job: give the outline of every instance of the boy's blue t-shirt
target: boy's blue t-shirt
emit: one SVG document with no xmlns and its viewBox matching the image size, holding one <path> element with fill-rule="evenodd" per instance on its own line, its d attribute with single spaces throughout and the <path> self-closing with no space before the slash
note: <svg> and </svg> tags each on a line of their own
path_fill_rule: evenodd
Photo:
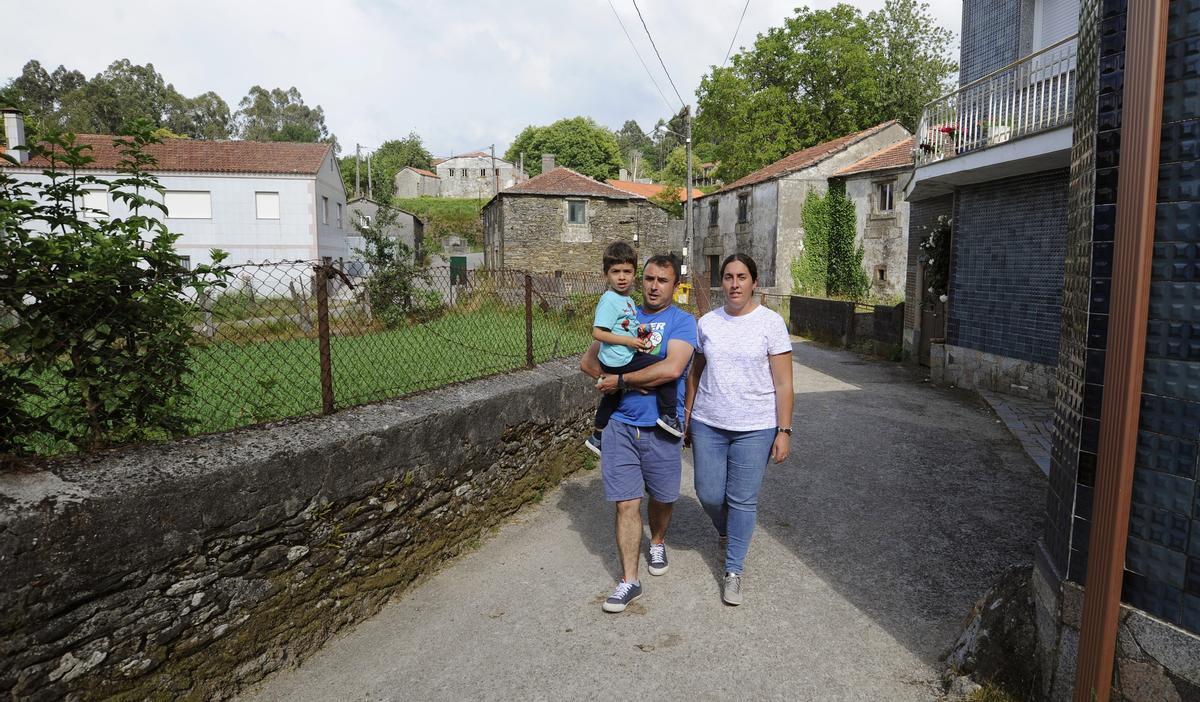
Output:
<svg viewBox="0 0 1200 702">
<path fill-rule="evenodd" d="M 649 353 L 665 357 L 669 340 L 686 341 L 694 350 L 697 345 L 697 322 L 691 314 L 671 305 L 663 310 L 652 314 L 638 307 L 638 322 L 649 325 L 654 346 Z M 624 393 L 616 410 L 611 418 L 628 425 L 639 427 L 652 427 L 656 425 L 658 414 L 656 396 L 652 393 L 644 394 L 634 389 Z M 678 414 L 682 423 L 686 385 L 683 381 L 690 366 L 690 359 L 678 384 Z"/>
<path fill-rule="evenodd" d="M 615 334 L 633 338 L 637 337 L 638 311 L 632 299 L 609 289 L 601 297 L 596 308 L 593 326 L 608 330 Z M 634 350 L 630 347 L 602 342 L 598 356 L 601 363 L 611 367 L 623 366 L 629 363 L 634 355 Z"/>
</svg>

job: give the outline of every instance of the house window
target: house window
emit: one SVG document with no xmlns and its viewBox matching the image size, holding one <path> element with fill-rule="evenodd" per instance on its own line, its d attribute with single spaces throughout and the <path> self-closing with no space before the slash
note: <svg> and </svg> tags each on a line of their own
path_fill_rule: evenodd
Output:
<svg viewBox="0 0 1200 702">
<path fill-rule="evenodd" d="M 709 227 L 717 226 L 718 222 L 718 213 L 719 201 L 713 200 L 709 205 Z"/>
<path fill-rule="evenodd" d="M 494 173 L 497 178 L 500 174 L 500 169 L 498 168 L 496 169 L 494 169 Z"/>
<path fill-rule="evenodd" d="M 455 173 L 455 169 L 454 168 L 450 168 L 449 171 L 449 177 L 454 177 Z"/>
<path fill-rule="evenodd" d="M 487 175 L 487 169 L 480 169 L 480 177 L 486 177 Z"/>
<path fill-rule="evenodd" d="M 178 256 L 179 263 L 181 267 L 185 270 L 192 270 L 190 256 Z"/>
<path fill-rule="evenodd" d="M 719 256 L 715 255 L 708 256 L 709 280 L 709 286 L 715 288 L 721 285 L 719 270 Z"/>
<path fill-rule="evenodd" d="M 256 214 L 257 219 L 280 219 L 279 200 L 279 192 L 255 192 Z"/>
<path fill-rule="evenodd" d="M 567 224 L 586 224 L 586 200 L 567 200 Z"/>
<path fill-rule="evenodd" d="M 876 274 L 878 282 L 886 282 L 886 273 L 887 271 L 886 266 L 878 266 L 876 269 Z"/>
<path fill-rule="evenodd" d="M 889 182 L 877 184 L 877 203 L 876 201 L 877 212 L 892 212 L 894 209 L 894 180 Z"/>
<path fill-rule="evenodd" d="M 167 209 L 168 217 L 174 219 L 211 219 L 211 194 L 206 191 L 166 191 L 164 198 L 164 204 Z"/>
<path fill-rule="evenodd" d="M 339 230 L 343 228 L 343 207 L 341 203 L 336 203 L 336 217 L 337 227 Z"/>
<path fill-rule="evenodd" d="M 83 216 L 89 218 L 95 218 L 109 213 L 107 191 L 103 190 L 85 190 L 80 198 L 76 198 L 76 207 L 84 210 Z"/>
<path fill-rule="evenodd" d="M 738 199 L 738 223 L 745 223 L 749 222 L 749 194 L 741 194 Z"/>
<path fill-rule="evenodd" d="M 459 168 L 461 178 L 464 179 L 468 178 L 468 170 L 470 169 L 465 168 L 461 168 L 460 170 Z"/>
<path fill-rule="evenodd" d="M 329 221 L 329 198 L 322 195 L 322 224 L 328 225 Z"/>
</svg>

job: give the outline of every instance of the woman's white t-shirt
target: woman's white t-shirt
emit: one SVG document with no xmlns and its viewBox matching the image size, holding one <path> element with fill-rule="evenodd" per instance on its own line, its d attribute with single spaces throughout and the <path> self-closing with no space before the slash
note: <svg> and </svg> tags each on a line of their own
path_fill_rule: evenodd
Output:
<svg viewBox="0 0 1200 702">
<path fill-rule="evenodd" d="M 705 366 L 698 385 L 691 418 L 712 427 L 733 431 L 749 431 L 774 428 L 776 424 L 775 391 L 767 356 L 791 352 L 791 342 L 783 318 L 775 312 L 761 305 L 745 315 L 731 317 L 722 307 L 705 314 L 698 322 L 698 351 L 705 356 Z"/>
</svg>

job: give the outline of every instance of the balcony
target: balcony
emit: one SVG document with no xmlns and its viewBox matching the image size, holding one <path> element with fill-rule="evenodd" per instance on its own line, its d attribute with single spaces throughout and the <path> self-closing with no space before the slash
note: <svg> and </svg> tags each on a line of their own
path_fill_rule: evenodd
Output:
<svg viewBox="0 0 1200 702">
<path fill-rule="evenodd" d="M 924 110 L 916 132 L 917 142 L 915 157 L 916 173 L 910 184 L 910 194 L 933 195 L 948 191 L 949 186 L 1062 166 L 1069 157 L 1071 123 L 1076 89 L 1077 34 L 1066 38 L 955 90 L 929 103 Z M 919 188 L 920 181 L 929 181 Z"/>
</svg>

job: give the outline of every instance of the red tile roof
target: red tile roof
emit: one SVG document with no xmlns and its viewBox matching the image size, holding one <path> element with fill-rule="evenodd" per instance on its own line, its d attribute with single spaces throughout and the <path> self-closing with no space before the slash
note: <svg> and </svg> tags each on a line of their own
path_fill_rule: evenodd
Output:
<svg viewBox="0 0 1200 702">
<path fill-rule="evenodd" d="M 913 150 L 915 146 L 915 137 L 910 137 L 891 145 L 867 157 L 836 172 L 834 176 L 843 176 L 899 168 L 908 168 L 913 166 L 914 162 Z"/>
<path fill-rule="evenodd" d="M 456 158 L 490 158 L 490 154 L 479 151 L 475 151 L 467 153 L 455 155 L 443 160 L 448 160 Z"/>
<path fill-rule="evenodd" d="M 333 145 L 324 143 L 258 142 L 244 141 L 211 141 L 180 139 L 170 139 L 158 144 L 149 144 L 144 151 L 157 160 L 153 171 L 189 172 L 297 174 L 312 175 L 318 173 Z M 77 134 L 76 144 L 91 146 L 89 155 L 94 159 L 87 170 L 114 171 L 123 158 L 111 135 Z M 43 168 L 49 165 L 48 159 L 39 156 L 21 165 L 30 168 Z"/>
<path fill-rule="evenodd" d="M 649 199 L 655 196 L 663 190 L 673 186 L 651 183 L 640 183 L 631 181 L 609 180 L 607 184 L 618 189 L 637 195 L 645 197 Z M 686 189 L 682 188 L 678 188 L 680 201 L 686 201 L 687 197 Z M 704 193 L 697 188 L 693 188 L 693 198 L 697 198 Z"/>
<path fill-rule="evenodd" d="M 603 183 L 564 167 L 558 167 L 548 173 L 544 173 L 522 183 L 501 191 L 500 195 L 520 194 L 562 196 L 587 196 L 614 199 L 645 199 L 641 195 L 628 192 Z"/>
<path fill-rule="evenodd" d="M 431 166 L 434 167 L 446 161 L 448 159 L 444 159 L 436 158 L 431 160 Z"/>
<path fill-rule="evenodd" d="M 423 176 L 435 178 L 439 178 L 441 177 L 432 172 L 428 170 L 414 167 L 410 166 L 405 167 Z"/>
<path fill-rule="evenodd" d="M 896 120 L 890 120 L 862 131 L 847 135 L 798 151 L 747 175 L 709 195 L 724 192 L 774 179 L 810 167 L 843 150 L 895 124 Z"/>
</svg>

